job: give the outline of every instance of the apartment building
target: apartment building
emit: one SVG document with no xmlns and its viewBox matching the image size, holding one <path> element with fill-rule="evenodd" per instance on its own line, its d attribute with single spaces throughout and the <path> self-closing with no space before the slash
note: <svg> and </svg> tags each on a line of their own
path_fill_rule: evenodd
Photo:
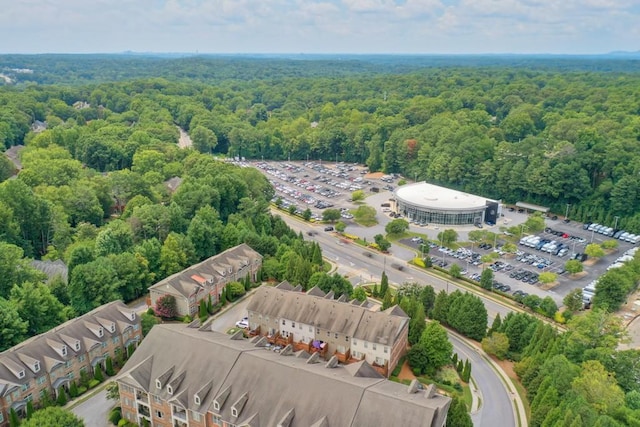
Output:
<svg viewBox="0 0 640 427">
<path fill-rule="evenodd" d="M 36 408 L 46 393 L 55 400 L 62 389 L 68 390 L 71 383 L 80 379 L 83 372 L 91 376 L 98 365 L 104 370 L 107 357 L 116 358 L 119 353 L 126 352 L 130 344 L 138 345 L 142 337 L 139 317 L 120 300 L 103 305 L 80 317 L 73 319 L 47 332 L 29 339 L 5 351 L 0 354 L 0 427 L 8 426 L 9 413 L 12 408 L 20 415 L 24 415 L 27 403 L 31 400 Z"/>
<path fill-rule="evenodd" d="M 241 331 L 231 336 L 203 328 L 196 329 L 177 324 L 162 324 L 154 327 L 121 371 L 117 379 L 123 417 L 136 424 L 157 427 L 260 427 L 270 426 L 293 427 L 369 427 L 374 425 L 425 427 L 444 427 L 451 399 L 437 393 L 433 385 L 423 389 L 416 380 L 409 386 L 387 380 L 364 360 L 347 365 L 338 364 L 336 356 L 324 363 L 318 353 L 310 354 L 303 350 L 295 352 L 290 344 L 278 351 L 273 351 L 264 337 L 244 338 Z"/>
<path fill-rule="evenodd" d="M 249 320 L 249 335 L 264 335 L 270 343 L 280 347 L 290 344 L 297 350 L 304 350 L 311 353 L 317 352 L 326 359 L 336 356 L 341 363 L 350 363 L 365 360 L 383 375 L 388 377 L 407 348 L 409 318 L 397 305 L 382 312 L 372 310 L 356 300 L 350 302 L 342 298 L 335 300 L 332 292 L 326 294 L 316 286 L 305 293 L 284 282 L 275 287 L 260 287 L 247 307 Z"/>
<path fill-rule="evenodd" d="M 212 257 L 164 279 L 149 288 L 150 296 L 149 302 L 154 308 L 158 299 L 165 295 L 173 295 L 176 299 L 178 315 L 183 316 L 188 315 L 193 317 L 198 311 L 200 301 L 211 295 L 213 303 L 218 302 L 223 289 L 228 283 L 243 280 L 248 274 L 252 281 L 256 281 L 258 271 L 262 264 L 262 256 L 244 243 Z"/>
</svg>

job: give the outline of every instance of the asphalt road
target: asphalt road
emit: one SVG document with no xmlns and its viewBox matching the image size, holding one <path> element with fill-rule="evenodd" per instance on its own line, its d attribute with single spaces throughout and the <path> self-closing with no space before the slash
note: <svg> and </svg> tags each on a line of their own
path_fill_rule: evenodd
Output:
<svg viewBox="0 0 640 427">
<path fill-rule="evenodd" d="M 479 410 L 471 414 L 474 426 L 488 427 L 492 426 L 513 427 L 517 426 L 517 418 L 514 412 L 512 404 L 513 395 L 507 389 L 495 370 L 492 367 L 481 355 L 476 348 L 471 347 L 455 336 L 449 334 L 449 338 L 454 347 L 454 351 L 458 354 L 459 358 L 471 360 L 472 369 L 472 378 L 478 386 L 480 393 L 481 405 Z"/>
<path fill-rule="evenodd" d="M 108 427 L 112 425 L 108 420 L 108 415 L 115 402 L 111 401 L 106 398 L 106 390 L 102 389 L 101 391 L 71 409 L 73 413 L 82 419 L 87 427 Z"/>
</svg>

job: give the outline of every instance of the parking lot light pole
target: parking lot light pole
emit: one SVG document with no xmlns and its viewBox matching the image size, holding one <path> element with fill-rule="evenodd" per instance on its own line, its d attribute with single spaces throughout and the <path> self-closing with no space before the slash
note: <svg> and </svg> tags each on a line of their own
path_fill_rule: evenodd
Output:
<svg viewBox="0 0 640 427">
<path fill-rule="evenodd" d="M 568 219 L 569 208 L 571 205 L 572 204 L 567 204 L 566 207 L 565 219 Z"/>
<path fill-rule="evenodd" d="M 619 218 L 619 216 L 615 216 L 614 219 L 615 219 L 614 228 L 615 229 L 617 229 L 617 225 Z"/>
</svg>

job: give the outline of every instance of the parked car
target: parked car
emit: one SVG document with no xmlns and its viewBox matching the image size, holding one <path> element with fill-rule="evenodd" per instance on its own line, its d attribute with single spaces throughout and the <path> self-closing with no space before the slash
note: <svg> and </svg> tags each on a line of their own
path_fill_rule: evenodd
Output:
<svg viewBox="0 0 640 427">
<path fill-rule="evenodd" d="M 235 323 L 236 327 L 242 328 L 245 329 L 249 327 L 248 318 L 249 317 L 243 317 L 243 318 Z"/>
<path fill-rule="evenodd" d="M 324 228 L 324 232 L 325 231 L 327 232 L 334 231 L 334 227 L 332 226 L 328 226 Z"/>
</svg>

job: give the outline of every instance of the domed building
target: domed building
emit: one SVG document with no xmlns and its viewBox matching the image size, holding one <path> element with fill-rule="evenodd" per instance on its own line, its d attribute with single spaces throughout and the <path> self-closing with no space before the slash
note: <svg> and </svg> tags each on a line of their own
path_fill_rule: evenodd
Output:
<svg viewBox="0 0 640 427">
<path fill-rule="evenodd" d="M 469 225 L 486 223 L 495 224 L 500 215 L 500 202 L 483 197 L 422 182 L 404 185 L 393 191 L 396 202 L 396 212 L 401 214 L 409 220 L 421 223 L 426 223 L 448 225 Z"/>
</svg>

